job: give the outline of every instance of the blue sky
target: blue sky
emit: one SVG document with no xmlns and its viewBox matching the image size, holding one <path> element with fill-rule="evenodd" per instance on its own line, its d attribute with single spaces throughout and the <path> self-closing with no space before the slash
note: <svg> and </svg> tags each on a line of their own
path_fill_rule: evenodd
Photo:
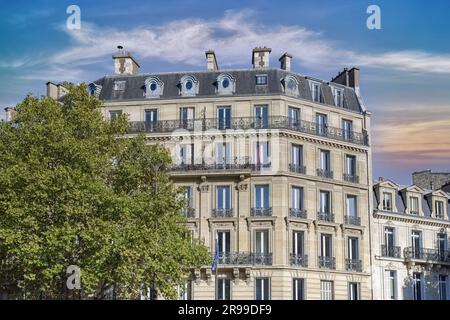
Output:
<svg viewBox="0 0 450 320">
<path fill-rule="evenodd" d="M 145 72 L 204 69 L 204 50 L 215 49 L 222 68 L 244 68 L 250 66 L 250 53 L 253 46 L 264 45 L 272 48 L 271 65 L 277 65 L 279 56 L 286 51 L 294 55 L 293 69 L 298 72 L 328 80 L 345 66 L 360 66 L 362 73 L 362 94 L 367 107 L 373 113 L 374 177 L 385 176 L 405 184 L 410 183 L 410 172 L 423 169 L 450 170 L 450 164 L 450 1 L 324 1 L 194 1 L 45 1 L 1 0 L 2 13 L 0 21 L 1 56 L 0 65 L 0 104 L 1 108 L 16 104 L 29 92 L 38 95 L 45 94 L 45 81 L 91 81 L 112 72 L 111 56 L 118 44 L 122 44 L 136 56 Z M 66 7 L 76 3 L 81 9 L 81 29 L 73 31 L 66 29 Z M 381 8 L 382 30 L 366 29 L 367 7 L 373 3 Z"/>
</svg>

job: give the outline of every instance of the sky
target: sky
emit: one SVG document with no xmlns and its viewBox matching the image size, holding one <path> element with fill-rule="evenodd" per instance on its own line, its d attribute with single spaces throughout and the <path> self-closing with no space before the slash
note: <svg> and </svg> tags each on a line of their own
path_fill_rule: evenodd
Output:
<svg viewBox="0 0 450 320">
<path fill-rule="evenodd" d="M 361 92 L 366 108 L 372 112 L 373 168 L 374 180 L 382 176 L 403 184 L 411 184 L 411 173 L 418 170 L 450 171 L 450 1 L 384 1 L 344 0 L 274 1 L 258 0 L 198 1 L 188 0 L 142 1 L 123 0 L 107 1 L 46 1 L 0 0 L 0 108 L 14 105 L 30 93 L 38 96 L 46 94 L 46 81 L 90 82 L 113 72 L 112 55 L 120 43 L 139 60 L 142 72 L 205 70 L 204 51 L 214 49 L 221 68 L 249 68 L 251 64 L 251 49 L 256 46 L 272 47 L 271 65 L 276 67 L 280 55 L 287 51 L 293 55 L 293 70 L 302 74 L 329 80 L 345 67 L 359 66 L 361 70 Z M 81 27 L 75 30 L 68 29 L 66 22 L 70 15 L 65 11 L 72 4 L 80 7 Z M 370 15 L 366 9 L 371 5 L 378 5 L 381 16 L 381 29 L 368 29 L 366 23 Z"/>
</svg>

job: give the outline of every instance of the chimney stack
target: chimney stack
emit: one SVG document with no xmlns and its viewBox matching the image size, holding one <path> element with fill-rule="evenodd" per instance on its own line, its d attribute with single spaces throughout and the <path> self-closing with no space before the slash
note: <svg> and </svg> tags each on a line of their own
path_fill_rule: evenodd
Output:
<svg viewBox="0 0 450 320">
<path fill-rule="evenodd" d="M 57 100 L 64 96 L 68 93 L 68 89 L 65 87 L 60 83 L 56 84 L 52 82 L 47 82 L 47 97 L 49 97 Z"/>
<path fill-rule="evenodd" d="M 257 47 L 253 49 L 252 62 L 254 70 L 255 69 L 265 69 L 269 68 L 269 59 L 271 51 L 271 48 L 263 47 Z"/>
<path fill-rule="evenodd" d="M 292 54 L 291 56 L 290 54 L 286 52 L 279 58 L 280 64 L 280 68 L 289 72 L 291 71 Z"/>
<path fill-rule="evenodd" d="M 7 107 L 3 110 L 5 110 L 5 121 L 7 122 L 11 122 L 13 118 L 15 112 L 15 108 L 13 107 Z"/>
<path fill-rule="evenodd" d="M 356 67 L 354 67 L 350 69 L 346 68 L 330 81 L 336 83 L 346 86 L 354 88 L 358 95 L 359 94 L 360 88 L 360 69 Z"/>
<path fill-rule="evenodd" d="M 113 55 L 114 65 L 114 73 L 117 75 L 133 75 L 138 74 L 138 73 L 140 66 L 138 63 L 131 54 L 130 52 L 126 52 L 123 47 L 119 45 L 117 48 L 118 48 L 118 52 L 117 53 Z"/>
<path fill-rule="evenodd" d="M 210 71 L 215 71 L 219 70 L 219 69 L 215 53 L 213 50 L 209 50 L 205 52 L 206 56 L 207 66 L 207 70 Z"/>
</svg>

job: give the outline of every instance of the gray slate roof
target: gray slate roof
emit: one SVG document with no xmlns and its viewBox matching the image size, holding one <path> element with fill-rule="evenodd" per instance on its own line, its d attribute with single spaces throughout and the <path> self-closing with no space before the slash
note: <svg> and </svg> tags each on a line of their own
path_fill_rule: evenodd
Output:
<svg viewBox="0 0 450 320">
<path fill-rule="evenodd" d="M 290 72 L 280 69 L 267 69 L 264 70 L 252 69 L 247 70 L 227 70 L 211 71 L 189 72 L 163 73 L 152 73 L 133 75 L 122 75 L 106 76 L 93 82 L 103 87 L 98 98 L 105 101 L 130 100 L 145 100 L 144 91 L 146 79 L 151 76 L 158 77 L 164 84 L 164 91 L 159 100 L 172 99 L 182 99 L 178 85 L 181 78 L 185 75 L 193 75 L 199 82 L 199 93 L 196 97 L 216 97 L 216 80 L 219 75 L 223 73 L 227 73 L 233 76 L 236 81 L 236 90 L 233 96 L 264 95 L 274 94 L 285 95 L 281 81 L 286 75 L 290 74 L 298 80 L 299 86 L 299 96 L 296 98 L 312 101 L 311 93 L 308 78 L 297 73 Z M 356 112 L 362 112 L 361 106 L 354 90 L 348 87 L 333 83 L 333 86 L 344 88 L 344 108 Z M 334 107 L 334 101 L 330 85 L 326 82 L 310 78 L 315 81 L 321 82 L 321 91 L 324 104 Z M 125 90 L 119 94 L 113 90 L 115 81 L 126 81 Z M 268 85 L 256 85 L 256 75 L 268 74 Z"/>
</svg>

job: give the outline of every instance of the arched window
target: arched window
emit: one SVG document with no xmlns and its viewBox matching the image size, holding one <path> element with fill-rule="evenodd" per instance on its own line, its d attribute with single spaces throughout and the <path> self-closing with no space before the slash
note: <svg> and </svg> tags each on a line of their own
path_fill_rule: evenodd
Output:
<svg viewBox="0 0 450 320">
<path fill-rule="evenodd" d="M 145 80 L 145 90 L 144 94 L 146 98 L 158 98 L 163 94 L 164 84 L 159 78 L 155 77 L 150 77 Z"/>
<path fill-rule="evenodd" d="M 291 75 L 286 75 L 282 81 L 284 89 L 284 92 L 288 95 L 294 96 L 298 96 L 299 94 L 299 83 L 296 77 L 295 77 Z"/>
<path fill-rule="evenodd" d="M 218 76 L 216 80 L 217 87 L 216 88 L 218 94 L 231 94 L 235 93 L 236 82 L 234 77 L 230 74 L 226 73 L 223 73 Z"/>
<path fill-rule="evenodd" d="M 194 96 L 198 94 L 199 90 L 199 82 L 194 76 L 190 75 L 184 75 L 180 80 L 179 85 L 180 91 L 180 95 L 185 96 Z"/>
</svg>

